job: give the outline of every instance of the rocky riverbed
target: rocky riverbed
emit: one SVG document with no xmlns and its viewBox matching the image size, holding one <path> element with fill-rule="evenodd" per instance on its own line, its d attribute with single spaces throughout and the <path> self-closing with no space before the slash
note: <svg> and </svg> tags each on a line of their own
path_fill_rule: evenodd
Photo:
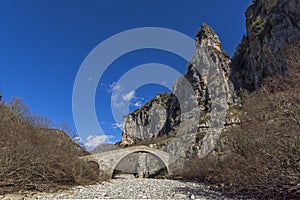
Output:
<svg viewBox="0 0 300 200">
<path fill-rule="evenodd" d="M 55 193 L 50 193 L 44 194 L 44 193 L 32 195 L 33 196 L 27 195 L 26 197 L 10 196 L 8 195 L 2 198 L 7 199 L 38 199 L 42 200 L 51 199 L 231 199 L 218 192 L 211 190 L 209 186 L 197 183 L 189 182 L 185 182 L 177 180 L 155 179 L 143 179 L 123 177 L 116 178 L 96 185 L 82 186 L 77 186 L 72 188 L 68 190 L 62 191 Z"/>
</svg>

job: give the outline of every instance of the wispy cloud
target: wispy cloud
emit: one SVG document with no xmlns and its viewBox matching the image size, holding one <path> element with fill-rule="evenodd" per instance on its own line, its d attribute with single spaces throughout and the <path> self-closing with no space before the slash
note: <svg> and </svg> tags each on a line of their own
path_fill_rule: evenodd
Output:
<svg viewBox="0 0 300 200">
<path fill-rule="evenodd" d="M 75 137 L 71 140 L 74 140 L 72 141 L 76 143 L 82 140 L 81 139 L 80 137 L 79 137 Z"/>
<path fill-rule="evenodd" d="M 118 124 L 121 124 L 123 120 L 123 116 L 128 114 L 130 106 L 131 107 L 135 107 L 137 108 L 142 106 L 141 100 L 142 102 L 143 98 L 137 97 L 136 94 L 135 90 L 130 90 L 125 88 L 121 85 L 117 83 L 113 83 L 110 87 L 111 97 L 111 104 L 114 117 L 116 124 L 113 125 L 114 128 L 118 128 L 122 127 Z"/>
<path fill-rule="evenodd" d="M 84 144 L 86 148 L 90 150 L 96 147 L 100 144 L 105 143 L 110 141 L 108 140 L 112 138 L 115 136 L 109 135 L 89 135 L 86 139 L 86 143 Z"/>
<path fill-rule="evenodd" d="M 112 105 L 113 107 L 121 109 L 122 108 L 126 108 L 126 107 L 134 96 L 135 96 L 135 92 L 133 91 L 131 91 L 126 93 L 125 89 L 123 88 L 119 85 L 115 83 L 114 83 L 110 85 L 110 90 L 112 93 L 111 99 L 112 101 Z"/>
<path fill-rule="evenodd" d="M 122 96 L 122 98 L 124 101 L 128 101 L 128 102 L 135 98 L 135 91 L 131 91 Z"/>
<path fill-rule="evenodd" d="M 121 88 L 121 87 L 119 84 L 118 86 L 116 82 L 114 82 L 110 84 L 109 83 L 108 90 L 107 92 L 110 93 L 115 91 L 119 91 Z"/>
<path fill-rule="evenodd" d="M 111 127 L 118 129 L 116 128 L 122 129 L 122 123 L 115 123 L 111 125 L 113 126 Z"/>
<path fill-rule="evenodd" d="M 168 82 L 167 81 L 163 81 L 162 80 L 161 85 L 166 86 L 168 85 Z"/>
<path fill-rule="evenodd" d="M 143 105 L 141 101 L 138 101 L 134 103 L 133 106 L 137 107 L 141 107 Z"/>
</svg>

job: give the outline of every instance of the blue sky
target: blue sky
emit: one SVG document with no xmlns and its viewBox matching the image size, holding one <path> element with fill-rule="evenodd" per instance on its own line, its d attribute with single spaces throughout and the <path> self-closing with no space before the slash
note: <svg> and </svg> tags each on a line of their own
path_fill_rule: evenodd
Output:
<svg viewBox="0 0 300 200">
<path fill-rule="evenodd" d="M 215 0 L 206 1 L 194 0 L 185 1 L 181 0 L 154 0 L 150 1 L 136 0 L 27 0 L 20 1 L 13 0 L 1 0 L 0 5 L 0 88 L 3 93 L 3 100 L 7 101 L 14 96 L 21 97 L 34 113 L 49 117 L 55 125 L 64 121 L 76 130 L 72 113 L 72 92 L 76 75 L 83 61 L 92 50 L 103 41 L 116 34 L 130 29 L 142 27 L 161 27 L 175 30 L 194 38 L 197 31 L 204 22 L 210 25 L 217 33 L 222 41 L 223 49 L 232 55 L 237 45 L 245 33 L 245 19 L 244 12 L 252 1 L 231 0 L 227 1 Z M 95 100 L 95 105 L 97 116 L 105 135 L 100 136 L 94 132 L 80 133 L 84 143 L 91 147 L 100 142 L 115 142 L 121 140 L 121 131 L 118 127 L 120 123 L 114 120 L 111 109 L 111 102 L 112 92 L 118 88 L 114 87 L 122 75 L 134 67 L 147 63 L 161 63 L 172 67 L 181 73 L 185 73 L 187 61 L 171 53 L 161 50 L 145 49 L 131 52 L 121 56 L 111 64 L 103 74 L 98 84 Z M 123 101 L 129 101 L 129 111 L 133 110 L 153 97 L 158 93 L 169 91 L 163 84 L 147 84 L 123 97 Z"/>
</svg>

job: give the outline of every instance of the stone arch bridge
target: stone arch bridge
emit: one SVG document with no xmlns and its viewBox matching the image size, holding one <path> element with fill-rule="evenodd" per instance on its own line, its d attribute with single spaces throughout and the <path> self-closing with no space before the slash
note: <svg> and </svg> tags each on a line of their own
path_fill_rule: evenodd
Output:
<svg viewBox="0 0 300 200">
<path fill-rule="evenodd" d="M 164 151 L 148 147 L 149 146 L 134 146 L 132 147 L 124 148 L 100 153 L 82 157 L 79 157 L 86 162 L 98 163 L 97 164 L 100 171 L 108 173 L 110 177 L 113 177 L 114 171 L 119 163 L 121 162 L 121 160 L 134 153 L 145 153 L 149 154 L 154 157 L 158 160 L 161 161 L 166 169 L 168 174 L 170 175 L 174 172 L 172 172 L 172 168 L 170 165 L 178 158 Z"/>
</svg>

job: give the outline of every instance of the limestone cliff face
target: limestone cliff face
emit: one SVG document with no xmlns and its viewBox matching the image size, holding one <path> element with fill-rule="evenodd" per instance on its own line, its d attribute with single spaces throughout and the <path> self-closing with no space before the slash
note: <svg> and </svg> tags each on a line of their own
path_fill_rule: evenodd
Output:
<svg viewBox="0 0 300 200">
<path fill-rule="evenodd" d="M 180 156 L 187 156 L 197 153 L 200 157 L 204 156 L 213 149 L 220 133 L 226 126 L 239 123 L 240 111 L 239 102 L 234 92 L 240 89 L 254 90 L 258 88 L 265 77 L 288 73 L 286 62 L 287 51 L 290 45 L 300 42 L 300 0 L 253 0 L 252 5 L 246 10 L 246 25 L 247 33 L 237 48 L 234 56 L 231 60 L 226 53 L 222 51 L 221 43 L 217 35 L 208 25 L 203 24 L 196 36 L 196 45 L 197 49 L 187 68 L 187 73 L 180 77 L 174 84 L 171 94 L 158 95 L 140 109 L 124 117 L 123 128 L 122 144 L 134 144 L 140 140 L 149 140 L 152 146 Z M 152 139 L 160 136 L 167 136 L 158 142 Z"/>
<path fill-rule="evenodd" d="M 172 128 L 179 124 L 180 118 L 180 111 L 178 103 L 176 99 L 173 94 L 163 93 L 165 94 L 159 94 L 139 109 L 132 113 L 124 117 L 122 127 L 123 132 L 121 144 L 133 144 L 138 141 L 152 138 L 161 136 L 167 134 Z"/>
<path fill-rule="evenodd" d="M 227 54 L 222 51 L 220 40 L 212 28 L 205 24 L 203 24 L 200 31 L 196 35 L 196 50 L 192 59 L 187 68 L 187 73 L 180 77 L 174 84 L 173 89 L 171 94 L 161 94 L 157 96 L 141 108 L 130 114 L 124 117 L 122 140 L 121 144 L 133 144 L 140 140 L 150 139 L 160 136 L 166 136 L 170 135 L 175 136 L 172 140 L 168 138 L 165 142 L 160 142 L 160 148 L 176 155 L 185 156 L 195 153 L 195 149 L 199 154 L 206 154 L 214 144 L 222 128 L 224 127 L 227 109 L 232 105 L 236 104 L 234 97 L 233 85 L 229 78 L 230 76 L 230 67 L 231 61 Z"/>
<path fill-rule="evenodd" d="M 285 67 L 286 51 L 289 46 L 300 39 L 300 0 L 267 0 L 263 1 L 257 0 L 246 10 L 246 23 L 247 33 L 242 40 L 236 51 L 233 61 L 232 74 L 232 78 L 237 88 L 244 88 L 250 90 L 256 89 L 260 84 L 264 77 L 280 74 L 284 75 L 286 71 Z"/>
</svg>

